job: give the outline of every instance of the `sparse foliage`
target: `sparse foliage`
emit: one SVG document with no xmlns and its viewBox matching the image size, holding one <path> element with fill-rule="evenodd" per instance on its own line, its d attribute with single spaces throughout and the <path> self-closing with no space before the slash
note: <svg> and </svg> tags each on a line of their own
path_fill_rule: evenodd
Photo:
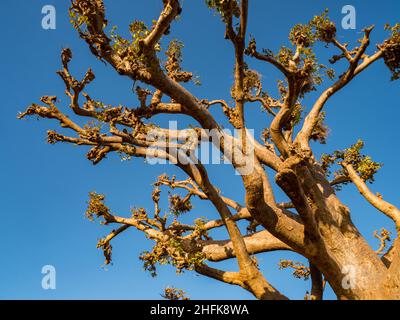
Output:
<svg viewBox="0 0 400 320">
<path fill-rule="evenodd" d="M 370 37 L 373 27 L 365 28 L 357 46 L 353 48 L 347 43 L 341 43 L 335 23 L 329 19 L 327 11 L 313 17 L 308 23 L 295 25 L 288 36 L 288 43 L 275 53 L 268 49 L 259 50 L 257 40 L 247 35 L 249 0 L 206 0 L 206 5 L 219 15 L 225 27 L 225 39 L 231 43 L 234 51 L 234 80 L 231 88 L 227 88 L 232 101 L 216 100 L 196 97 L 184 87 L 190 81 L 197 82 L 197 78 L 183 68 L 184 45 L 180 40 L 167 38 L 183 8 L 179 0 L 164 0 L 161 15 L 149 25 L 136 19 L 129 26 L 129 39 L 122 38 L 115 26 L 110 29 L 103 0 L 72 0 L 70 10 L 71 23 L 96 57 L 133 81 L 138 107 L 114 106 L 98 101 L 87 94 L 85 89 L 96 80 L 93 71 L 88 69 L 81 81 L 72 76 L 69 67 L 73 57 L 71 49 L 64 49 L 61 54 L 62 70 L 57 72 L 65 84 L 71 117 L 56 96 L 42 96 L 40 104 L 31 104 L 18 118 L 33 116 L 57 120 L 63 131 L 48 130 L 48 143 L 64 142 L 89 148 L 87 158 L 96 165 L 115 152 L 126 160 L 137 158 L 170 160 L 188 177 L 184 180 L 164 175 L 157 178 L 151 197 L 155 209 L 135 208 L 125 217 L 112 212 L 105 202 L 105 195 L 90 192 L 86 216 L 91 220 L 99 219 L 102 224 L 119 226 L 97 243 L 104 253 L 106 265 L 112 262 L 112 239 L 131 228 L 139 230 L 154 244 L 151 250 L 143 252 L 140 256 L 145 269 L 156 277 L 158 265 L 171 264 L 178 273 L 189 270 L 225 283 L 242 287 L 259 299 L 288 299 L 265 277 L 255 255 L 278 250 L 295 252 L 309 262 L 309 267 L 291 260 L 281 260 L 279 268 L 292 268 L 295 278 L 311 279 L 311 288 L 305 299 L 322 299 L 326 281 L 340 299 L 400 299 L 400 243 L 396 235 L 391 247 L 385 252 L 388 241 L 393 237 L 384 229 L 374 234 L 381 244 L 377 252 L 368 244 L 352 221 L 350 209 L 341 202 L 339 190 L 346 184 L 353 184 L 365 200 L 392 220 L 400 232 L 400 210 L 372 191 L 366 183 L 371 182 L 382 165 L 361 153 L 364 144 L 361 140 L 346 149 L 323 155 L 318 162 L 312 148 L 311 141 L 328 143 L 329 129 L 324 122 L 329 113 L 327 104 L 330 98 L 345 88 L 371 65 L 382 59 L 396 81 L 400 76 L 400 25 L 386 26 L 389 38 L 378 45 L 375 53 L 370 53 Z M 242 173 L 242 158 L 252 163 L 252 171 L 241 175 L 245 196 L 244 204 L 229 198 L 213 184 L 204 165 L 190 157 L 190 149 L 199 146 L 202 137 L 215 143 L 209 134 L 212 130 L 217 133 L 221 155 L 231 160 L 234 169 Z M 256 139 L 246 139 L 250 125 L 244 110 L 252 103 L 259 103 L 266 117 L 261 143 Z M 279 94 L 275 97 L 266 86 L 259 72 L 250 67 L 254 58 L 273 66 L 280 72 L 281 78 L 277 83 Z M 151 122 L 159 114 L 180 114 L 192 119 L 194 124 L 186 130 L 169 130 Z M 345 72 L 338 76 L 334 71 L 317 60 L 316 46 L 319 41 L 335 53 L 329 61 L 332 65 L 345 62 Z M 360 275 L 375 275 L 361 279 L 364 286 L 342 287 L 343 269 L 351 264 Z M 213 112 L 213 105 L 219 105 L 232 126 L 240 130 L 241 137 L 234 137 L 225 132 Z M 194 204 L 198 199 L 210 202 L 219 218 L 210 220 L 198 217 Z M 229 259 L 237 259 L 238 271 L 226 271 L 209 264 Z M 186 299 L 184 292 L 171 287 L 166 289 L 162 297 L 173 300 Z M 325 88 L 311 107 L 304 104 L 304 97 L 320 88 L 325 80 Z M 155 129 L 174 146 L 165 149 L 158 148 L 160 141 L 149 135 Z M 287 197 L 287 202 L 278 203 L 271 185 L 274 181 Z M 215 241 L 213 230 L 225 227 L 229 239 Z M 164 189 L 168 190 L 169 208 L 161 207 Z M 247 220 L 247 235 L 237 224 Z M 188 139 L 189 130 L 197 139 Z M 85 124 L 74 119 L 89 119 Z M 163 48 L 161 44 L 164 39 L 169 44 Z M 247 153 L 249 142 L 254 149 Z M 256 39 L 266 44 L 269 39 Z M 188 140 L 195 141 L 187 147 Z M 234 148 L 222 148 L 230 144 Z"/>
<path fill-rule="evenodd" d="M 186 294 L 183 290 L 175 288 L 176 287 L 168 287 L 164 289 L 164 293 L 160 295 L 164 298 L 168 300 L 189 300 L 189 299 L 186 295 Z"/>
</svg>

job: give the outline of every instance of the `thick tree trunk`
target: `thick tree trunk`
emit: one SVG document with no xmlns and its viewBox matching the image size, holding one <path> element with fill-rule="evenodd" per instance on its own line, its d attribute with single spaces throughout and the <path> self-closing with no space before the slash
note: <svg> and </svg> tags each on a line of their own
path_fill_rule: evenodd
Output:
<svg viewBox="0 0 400 320">
<path fill-rule="evenodd" d="M 330 184 L 316 167 L 307 166 L 295 168 L 300 184 L 311 204 L 312 218 L 316 227 L 311 241 L 315 244 L 317 249 L 314 255 L 312 251 L 309 259 L 322 273 L 333 289 L 339 299 L 393 299 L 399 296 L 399 272 L 392 272 L 389 277 L 387 267 L 368 244 L 351 221 L 348 208 L 340 202 Z M 392 268 L 395 269 L 394 263 L 399 263 L 399 254 L 393 258 Z"/>
</svg>

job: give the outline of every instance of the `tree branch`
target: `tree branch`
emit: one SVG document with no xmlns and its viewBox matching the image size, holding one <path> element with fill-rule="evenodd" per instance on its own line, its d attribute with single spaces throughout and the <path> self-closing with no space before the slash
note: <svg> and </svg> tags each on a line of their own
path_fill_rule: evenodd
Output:
<svg viewBox="0 0 400 320">
<path fill-rule="evenodd" d="M 351 164 L 342 163 L 342 165 L 346 170 L 350 178 L 357 188 L 361 194 L 370 204 L 394 221 L 396 226 L 397 230 L 400 230 L 400 210 L 393 205 L 385 201 L 380 197 L 372 193 L 363 180 L 359 177 L 357 173 L 354 169 Z"/>
<path fill-rule="evenodd" d="M 364 54 L 370 43 L 370 34 L 373 28 L 373 26 L 364 30 L 365 34 L 360 46 L 357 51 L 355 56 L 351 59 L 349 55 L 350 64 L 348 69 L 345 74 L 330 87 L 323 92 L 317 100 L 309 113 L 305 119 L 302 128 L 294 141 L 302 146 L 301 147 L 307 150 L 310 150 L 309 144 L 309 140 L 313 130 L 318 120 L 320 114 L 324 106 L 331 96 L 332 96 L 343 88 L 352 80 L 374 62 L 383 57 L 383 52 L 381 49 L 372 56 L 368 57 Z M 344 50 L 348 50 L 343 48 L 340 50 Z M 359 64 L 361 60 L 363 60 L 361 64 Z"/>
<path fill-rule="evenodd" d="M 276 251 L 281 250 L 288 250 L 293 251 L 293 249 L 269 233 L 268 231 L 264 230 L 248 236 L 245 236 L 244 239 L 247 250 L 249 254 L 256 254 L 266 252 Z M 232 258 L 236 256 L 232 246 L 232 242 L 229 240 L 210 240 L 202 242 L 203 247 L 202 251 L 205 255 L 207 260 L 215 262 L 224 260 Z"/>
</svg>

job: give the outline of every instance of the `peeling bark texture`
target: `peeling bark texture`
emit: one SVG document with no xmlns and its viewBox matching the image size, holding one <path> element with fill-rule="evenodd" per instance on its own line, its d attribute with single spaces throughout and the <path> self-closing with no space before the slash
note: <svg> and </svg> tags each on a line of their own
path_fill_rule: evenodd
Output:
<svg viewBox="0 0 400 320">
<path fill-rule="evenodd" d="M 388 26 L 389 38 L 379 45 L 374 53 L 370 53 L 370 36 L 374 27 L 365 28 L 357 48 L 339 42 L 335 25 L 328 17 L 327 12 L 313 18 L 309 23 L 295 26 L 289 34 L 291 48 L 283 47 L 276 53 L 266 49 L 258 50 L 256 40 L 248 37 L 249 0 L 213 0 L 204 2 L 220 16 L 225 28 L 225 39 L 232 47 L 234 77 L 230 102 L 221 99 L 211 100 L 196 96 L 188 90 L 186 84 L 195 80 L 194 74 L 182 68 L 182 43 L 171 39 L 167 48 L 161 48 L 160 41 L 169 37 L 180 24 L 176 17 L 183 14 L 181 2 L 177 0 L 163 0 L 161 13 L 151 26 L 137 20 L 129 26 L 131 38 L 125 39 L 109 28 L 107 9 L 102 0 L 72 0 L 70 11 L 72 24 L 95 57 L 112 67 L 118 74 L 134 81 L 138 103 L 137 107 L 111 106 L 87 95 L 86 88 L 96 77 L 90 68 L 80 81 L 70 73 L 69 65 L 72 59 L 72 50 L 64 49 L 61 55 L 61 70 L 57 72 L 65 84 L 70 110 L 57 106 L 57 96 L 43 96 L 40 104 L 33 104 L 17 117 L 36 116 L 59 121 L 62 132 L 48 131 L 48 143 L 64 142 L 88 148 L 87 158 L 95 164 L 106 160 L 107 156 L 117 153 L 126 158 L 162 159 L 175 164 L 183 175 L 182 179 L 164 174 L 156 179 L 151 197 L 155 210 L 135 209 L 126 217 L 115 214 L 107 207 L 104 195 L 91 193 L 86 214 L 89 219 L 101 219 L 103 224 L 117 226 L 97 244 L 103 250 L 106 265 L 112 260 L 112 240 L 122 234 L 136 228 L 155 244 L 152 251 L 141 254 L 145 269 L 156 275 L 158 264 L 172 264 L 178 272 L 189 270 L 227 284 L 239 286 L 253 294 L 257 299 L 282 300 L 288 299 L 265 276 L 256 259 L 257 255 L 275 251 L 292 251 L 303 257 L 309 264 L 309 272 L 295 263 L 289 264 L 302 270 L 302 275 L 311 278 L 310 292 L 305 296 L 315 300 L 323 300 L 326 283 L 330 285 L 339 299 L 400 299 L 400 243 L 396 232 L 390 249 L 386 250 L 386 243 L 392 236 L 386 231 L 375 235 L 381 242 L 379 250 L 374 251 L 352 222 L 351 210 L 342 202 L 337 187 L 352 183 L 368 203 L 392 220 L 395 230 L 400 231 L 400 210 L 368 187 L 380 165 L 361 153 L 362 142 L 317 160 L 312 149 L 311 141 L 326 143 L 327 128 L 323 122 L 329 99 L 343 90 L 372 64 L 383 61 L 393 74 L 393 80 L 399 78 L 400 54 L 400 25 Z M 245 194 L 244 199 L 232 199 L 225 196 L 223 186 L 215 186 L 205 167 L 192 153 L 204 139 L 214 144 L 240 175 Z M 272 97 L 264 88 L 259 73 L 249 67 L 254 59 L 273 66 L 283 76 L 279 84 L 280 96 Z M 320 41 L 335 51 L 330 63 L 345 62 L 348 68 L 338 77 L 329 69 L 320 67 L 315 55 L 313 44 Z M 245 120 L 246 108 L 256 102 L 266 111 L 265 128 L 260 142 L 249 134 L 250 122 Z M 155 115 L 184 115 L 193 120 L 193 126 L 184 130 L 173 130 L 161 128 L 151 122 Z M 184 224 L 180 218 L 188 211 L 194 211 L 192 202 L 209 201 L 216 216 L 215 220 L 195 219 L 192 224 Z M 309 111 L 301 105 L 302 98 L 317 88 L 324 78 L 323 69 L 334 82 L 316 100 Z M 241 133 L 232 137 L 223 130 L 220 120 L 213 115 L 215 108 L 221 108 L 229 123 Z M 227 271 L 210 266 L 209 262 L 220 262 L 233 258 L 237 263 L 237 271 Z M 169 190 L 169 214 L 165 214 L 159 203 L 165 189 Z M 277 202 L 273 186 L 274 182 L 287 195 L 283 203 Z M 226 228 L 228 239 L 213 239 L 213 231 Z M 156 129 L 170 143 L 166 149 L 164 143 L 150 134 Z M 247 234 L 237 223 L 248 222 Z M 303 121 L 301 115 L 303 108 L 307 114 Z M 268 43 L 268 39 L 256 39 L 260 42 Z M 249 163 L 252 170 L 244 170 Z"/>
</svg>

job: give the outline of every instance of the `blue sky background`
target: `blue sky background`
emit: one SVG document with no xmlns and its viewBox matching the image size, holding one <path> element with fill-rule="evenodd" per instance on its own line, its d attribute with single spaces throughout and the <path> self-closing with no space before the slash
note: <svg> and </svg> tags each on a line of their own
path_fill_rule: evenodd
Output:
<svg viewBox="0 0 400 320">
<path fill-rule="evenodd" d="M 106 234 L 108 229 L 84 217 L 88 192 L 94 190 L 107 195 L 107 203 L 118 215 L 127 215 L 132 206 L 151 208 L 151 184 L 161 172 L 178 173 L 173 166 L 148 166 L 141 160 L 122 162 L 116 154 L 94 167 L 86 158 L 84 148 L 60 144 L 53 146 L 45 142 L 47 129 L 58 129 L 58 123 L 44 120 L 16 121 L 16 114 L 43 95 L 58 95 L 65 110 L 67 106 L 63 83 L 54 72 L 60 68 L 59 54 L 62 48 L 70 47 L 74 54 L 72 71 L 78 78 L 91 66 L 97 78 L 87 91 L 93 97 L 109 104 L 135 106 L 136 101 L 132 91 L 132 81 L 123 78 L 94 58 L 69 24 L 67 10 L 69 1 L 0 1 L 3 46 L 0 52 L 1 74 L 0 86 L 2 94 L 1 104 L 0 133 L 4 139 L 1 147 L 0 230 L 2 237 L 0 272 L 0 299 L 157 299 L 165 286 L 172 285 L 184 289 L 192 299 L 240 299 L 253 297 L 242 289 L 216 282 L 189 271 L 176 277 L 173 267 L 159 267 L 159 277 L 154 279 L 143 271 L 138 256 L 142 250 L 150 248 L 151 243 L 139 232 L 129 230 L 113 241 L 113 265 L 102 269 L 103 253 L 95 248 L 98 239 Z M 398 131 L 400 84 L 389 81 L 390 73 L 380 61 L 329 102 L 327 121 L 331 131 L 327 146 L 315 146 L 318 154 L 344 148 L 362 138 L 366 143 L 366 152 L 384 165 L 372 188 L 394 203 L 399 204 L 398 182 L 400 178 L 398 166 L 400 136 Z M 305 22 L 329 6 L 331 18 L 338 24 L 338 35 L 341 42 L 354 41 L 361 36 L 361 29 L 372 24 L 377 26 L 372 36 L 372 44 L 384 40 L 383 24 L 399 22 L 400 3 L 396 0 L 374 1 L 257 1 L 251 1 L 249 33 L 256 37 L 259 46 L 276 50 L 283 44 L 288 45 L 287 35 L 294 23 Z M 187 1 L 183 1 L 183 16 L 173 25 L 171 36 L 184 42 L 185 67 L 200 76 L 202 86 L 191 88 L 199 98 L 228 98 L 232 82 L 233 55 L 230 43 L 223 39 L 224 28 L 219 18 L 208 9 L 202 0 Z M 353 220 L 374 248 L 379 246 L 372 235 L 374 230 L 384 227 L 393 230 L 392 224 L 363 200 L 353 186 L 347 186 L 340 194 L 343 202 L 351 208 Z M 110 25 L 118 25 L 122 33 L 135 18 L 150 21 L 158 16 L 162 1 L 105 0 Z M 273 253 L 260 256 L 261 266 L 267 278 L 280 290 L 291 298 L 302 299 L 310 283 L 292 278 L 289 271 L 279 271 L 277 264 L 282 257 L 303 261 L 301 257 L 286 253 Z M 243 203 L 243 187 L 229 166 L 209 166 L 212 180 L 225 194 Z M 357 10 L 357 30 L 340 29 L 341 7 L 351 3 Z M 55 265 L 57 272 L 57 289 L 45 291 L 41 287 L 41 267 L 48 264 Z M 57 10 L 57 29 L 49 31 L 41 29 L 42 6 L 53 4 Z M 249 60 L 250 68 L 256 68 L 262 75 L 265 89 L 274 88 L 277 75 L 269 66 Z M 267 121 L 257 105 L 249 105 L 247 113 L 248 125 L 260 130 Z M 199 216 L 218 217 L 209 204 L 197 201 L 187 220 Z M 336 51 L 319 46 L 318 50 L 323 64 Z M 313 92 L 304 102 L 309 107 L 318 95 Z M 228 270 L 237 268 L 232 261 L 221 266 Z M 328 289 L 325 297 L 333 299 L 335 295 Z M 165 124 L 167 119 L 160 117 L 160 121 Z"/>
</svg>

